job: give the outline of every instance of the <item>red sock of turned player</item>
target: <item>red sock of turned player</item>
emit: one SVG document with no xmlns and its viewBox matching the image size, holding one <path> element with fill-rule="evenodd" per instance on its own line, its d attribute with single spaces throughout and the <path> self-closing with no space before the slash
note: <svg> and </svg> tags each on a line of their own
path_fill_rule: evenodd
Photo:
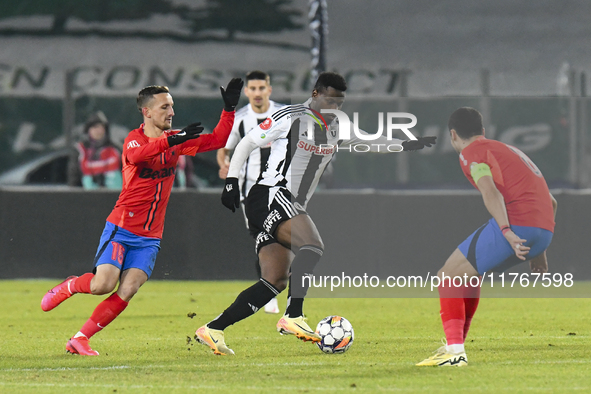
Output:
<svg viewBox="0 0 591 394">
<path fill-rule="evenodd" d="M 114 293 L 99 304 L 95 309 L 89 320 L 84 324 L 80 331 L 80 333 L 89 338 L 91 337 L 104 328 L 116 318 L 127 307 L 128 303 L 119 297 L 116 292 Z"/>
<path fill-rule="evenodd" d="M 95 275 L 92 273 L 86 273 L 77 278 L 74 279 L 71 284 L 71 290 L 73 294 L 78 293 L 83 293 L 90 294 L 91 292 L 90 287 L 90 283 L 92 279 Z"/>
<path fill-rule="evenodd" d="M 469 330 L 472 319 L 477 309 L 479 303 L 480 295 L 480 287 L 478 286 L 473 287 L 469 285 L 464 288 L 465 319 L 463 337 L 465 342 Z"/>
<path fill-rule="evenodd" d="M 440 285 L 438 288 L 440 297 L 440 304 L 441 308 L 440 313 L 448 346 L 464 343 L 464 328 L 466 316 L 465 312 L 464 297 L 457 297 L 461 292 L 463 296 L 463 289 L 457 287 Z"/>
</svg>

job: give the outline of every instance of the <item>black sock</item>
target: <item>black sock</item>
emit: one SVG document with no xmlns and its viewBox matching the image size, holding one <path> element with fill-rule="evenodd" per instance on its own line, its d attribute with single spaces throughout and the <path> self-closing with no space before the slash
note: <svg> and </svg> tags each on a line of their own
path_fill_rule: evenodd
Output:
<svg viewBox="0 0 591 394">
<path fill-rule="evenodd" d="M 303 314 L 303 303 L 304 299 L 302 298 L 295 298 L 289 297 L 287 301 L 287 305 L 285 314 L 292 318 L 300 316 L 304 315 Z"/>
<path fill-rule="evenodd" d="M 291 281 L 292 276 L 291 275 L 291 268 L 290 273 L 288 284 L 287 304 L 285 314 L 290 317 L 297 317 L 303 315 L 303 298 L 293 298 L 291 292 L 292 288 Z"/>
<path fill-rule="evenodd" d="M 291 274 L 289 280 L 288 301 L 286 310 L 286 314 L 290 317 L 303 316 L 303 301 L 309 286 L 309 281 L 304 281 L 303 277 L 312 275 L 314 269 L 323 254 L 323 250 L 315 246 L 310 245 L 306 245 L 301 247 L 292 263 L 291 270 Z"/>
<path fill-rule="evenodd" d="M 222 330 L 231 325 L 252 315 L 276 296 L 279 292 L 272 284 L 261 278 L 259 281 L 239 294 L 235 301 L 220 315 L 215 319 L 206 325 L 211 329 Z"/>
</svg>

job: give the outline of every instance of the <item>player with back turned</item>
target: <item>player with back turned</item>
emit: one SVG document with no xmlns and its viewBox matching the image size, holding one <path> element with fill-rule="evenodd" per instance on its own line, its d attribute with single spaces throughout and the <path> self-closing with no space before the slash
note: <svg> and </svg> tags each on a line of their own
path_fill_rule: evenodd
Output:
<svg viewBox="0 0 591 394">
<path fill-rule="evenodd" d="M 307 204 L 313 194 L 324 171 L 337 151 L 336 147 L 363 141 L 358 137 L 339 141 L 338 122 L 333 114 L 321 113 L 322 109 L 333 110 L 341 109 L 347 87 L 344 77 L 336 73 L 326 72 L 320 75 L 313 88 L 312 97 L 303 104 L 289 105 L 277 111 L 244 137 L 237 146 L 231 161 L 221 202 L 233 211 L 240 206 L 240 195 L 238 179 L 242 166 L 253 150 L 272 141 L 270 155 L 264 172 L 250 191 L 245 205 L 251 233 L 256 240 L 256 247 L 261 269 L 261 277 L 259 281 L 239 294 L 235 301 L 219 316 L 196 331 L 196 337 L 201 343 L 210 347 L 215 354 L 230 355 L 235 353 L 225 344 L 224 329 L 231 325 L 252 315 L 289 285 L 287 308 L 284 315 L 277 323 L 279 333 L 293 335 L 305 341 L 319 341 L 320 337 L 306 323 L 303 313 L 303 304 L 307 289 L 302 280 L 304 276 L 312 273 L 323 253 L 324 246 L 316 226 L 306 211 Z M 373 141 L 377 143 L 400 143 L 405 150 L 421 149 L 434 143 L 436 137 L 424 137 L 409 141 L 389 140 L 383 136 Z"/>
<path fill-rule="evenodd" d="M 73 276 L 51 289 L 42 299 L 41 306 L 44 311 L 50 311 L 76 293 L 100 295 L 112 292 L 119 282 L 118 289 L 97 306 L 91 316 L 78 332 L 66 343 L 66 349 L 69 353 L 96 357 L 100 353 L 90 348 L 89 339 L 115 319 L 127 306 L 130 300 L 151 275 L 160 246 L 166 210 L 174 180 L 179 155 L 195 155 L 196 153 L 218 149 L 225 145 L 233 124 L 235 107 L 238 103 L 243 83 L 241 79 L 235 78 L 221 91 L 225 106 L 220 119 L 212 134 L 200 135 L 203 130 L 199 123 L 190 124 L 179 132 L 171 130 L 174 113 L 173 107 L 174 103 L 167 86 L 148 86 L 140 91 L 137 98 L 137 106 L 143 116 L 144 124 L 129 133 L 124 143 L 122 156 L 123 168 L 123 187 L 118 200 L 106 223 L 94 261 L 94 271 L 78 277 Z"/>
<path fill-rule="evenodd" d="M 557 203 L 551 194 L 540 170 L 524 153 L 512 146 L 485 138 L 481 114 L 473 108 L 463 107 L 451 114 L 448 124 L 453 147 L 459 153 L 460 165 L 466 177 L 481 193 L 486 207 L 492 218 L 462 242 L 447 260 L 439 272 L 441 283 L 438 289 L 441 308 L 440 312 L 447 343 L 436 351 L 434 355 L 417 364 L 419 366 L 465 366 L 468 362 L 464 347 L 464 343 L 480 299 L 480 287 L 471 285 L 470 279 L 491 271 L 504 271 L 526 260 L 530 260 L 530 267 L 533 273 L 544 273 L 548 270 L 546 250 L 552 240 Z M 455 286 L 449 279 L 457 276 L 469 278 L 466 282 Z"/>
</svg>

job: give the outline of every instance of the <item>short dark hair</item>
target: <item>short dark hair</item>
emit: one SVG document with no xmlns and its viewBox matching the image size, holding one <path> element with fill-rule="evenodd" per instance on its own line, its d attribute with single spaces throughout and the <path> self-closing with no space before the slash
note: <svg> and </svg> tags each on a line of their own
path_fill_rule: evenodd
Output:
<svg viewBox="0 0 591 394">
<path fill-rule="evenodd" d="M 246 74 L 246 79 L 247 83 L 252 80 L 264 80 L 268 83 L 270 84 L 270 77 L 268 73 L 258 70 L 253 70 Z"/>
<path fill-rule="evenodd" d="M 152 85 L 143 88 L 138 94 L 137 99 L 137 107 L 140 112 L 142 112 L 142 108 L 146 106 L 151 99 L 152 99 L 154 95 L 162 93 L 169 93 L 169 88 L 166 86 L 156 85 Z"/>
<path fill-rule="evenodd" d="M 454 129 L 460 138 L 467 140 L 474 136 L 481 135 L 483 134 L 483 122 L 481 113 L 472 107 L 461 107 L 452 113 L 448 122 L 448 127 L 450 131 Z"/>
<path fill-rule="evenodd" d="M 347 90 L 347 85 L 344 77 L 337 73 L 333 72 L 322 72 L 319 76 L 314 86 L 314 90 L 320 92 L 325 91 L 329 86 L 335 89 L 343 92 Z"/>
</svg>

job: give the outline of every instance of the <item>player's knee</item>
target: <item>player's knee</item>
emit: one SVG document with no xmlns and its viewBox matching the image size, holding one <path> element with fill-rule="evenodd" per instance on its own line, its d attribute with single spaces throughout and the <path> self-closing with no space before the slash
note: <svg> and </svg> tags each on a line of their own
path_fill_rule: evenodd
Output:
<svg viewBox="0 0 591 394">
<path fill-rule="evenodd" d="M 303 239 L 302 246 L 312 246 L 323 251 L 324 249 L 324 244 L 321 238 L 312 234 L 311 233 L 309 237 L 304 237 Z"/>
<path fill-rule="evenodd" d="M 289 272 L 288 271 L 282 272 L 266 272 L 262 271 L 262 278 L 266 281 L 273 285 L 281 293 L 287 286 L 288 282 Z"/>
<path fill-rule="evenodd" d="M 105 280 L 97 279 L 96 276 L 92 280 L 90 285 L 91 293 L 94 295 L 101 295 L 109 293 L 113 291 L 118 281 L 109 280 Z"/>
<path fill-rule="evenodd" d="M 138 287 L 132 286 L 126 285 L 128 286 L 120 286 L 117 292 L 120 298 L 127 302 L 129 302 L 134 295 L 136 294 L 139 289 Z"/>
<path fill-rule="evenodd" d="M 324 250 L 324 244 L 321 238 L 319 236 L 316 241 L 313 245 L 322 250 Z"/>
<path fill-rule="evenodd" d="M 271 282 L 274 287 L 280 292 L 281 292 L 286 289 L 288 283 L 288 279 L 287 275 L 279 277 L 276 278 Z"/>
</svg>

